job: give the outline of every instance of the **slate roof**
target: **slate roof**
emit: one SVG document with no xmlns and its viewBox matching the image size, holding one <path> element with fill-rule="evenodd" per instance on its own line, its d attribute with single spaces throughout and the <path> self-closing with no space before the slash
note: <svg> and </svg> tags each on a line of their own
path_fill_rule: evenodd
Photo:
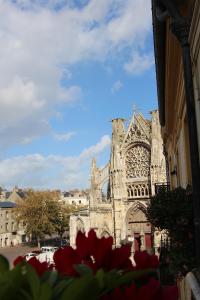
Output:
<svg viewBox="0 0 200 300">
<path fill-rule="evenodd" d="M 16 203 L 15 203 L 8 201 L 4 201 L 0 202 L 0 208 L 12 208 L 16 207 Z"/>
</svg>

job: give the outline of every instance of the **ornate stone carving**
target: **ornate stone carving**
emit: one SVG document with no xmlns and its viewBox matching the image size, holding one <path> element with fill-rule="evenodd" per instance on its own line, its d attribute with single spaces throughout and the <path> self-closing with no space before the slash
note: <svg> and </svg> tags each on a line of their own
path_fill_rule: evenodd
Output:
<svg viewBox="0 0 200 300">
<path fill-rule="evenodd" d="M 147 178 L 150 174 L 150 151 L 145 147 L 141 145 L 137 145 L 132 148 L 131 148 L 127 151 L 125 160 L 126 168 L 126 174 L 127 178 Z"/>
<path fill-rule="evenodd" d="M 137 183 L 139 184 L 131 183 L 127 183 L 127 189 L 128 197 L 129 199 L 134 198 L 148 198 L 150 195 L 150 185 L 147 183 Z"/>
<path fill-rule="evenodd" d="M 138 141 L 146 141 L 147 139 L 147 138 L 144 132 L 139 128 L 138 127 L 136 124 L 133 124 L 130 129 L 126 138 L 126 141 L 124 142 L 128 143 Z"/>
</svg>

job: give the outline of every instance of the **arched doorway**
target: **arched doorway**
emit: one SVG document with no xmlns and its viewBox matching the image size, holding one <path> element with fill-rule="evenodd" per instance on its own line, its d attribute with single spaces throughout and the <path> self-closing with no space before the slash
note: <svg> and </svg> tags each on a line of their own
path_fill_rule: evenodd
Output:
<svg viewBox="0 0 200 300">
<path fill-rule="evenodd" d="M 106 238 L 110 237 L 110 235 L 108 231 L 106 230 L 105 230 L 101 233 L 101 237 L 105 237 Z"/>
<path fill-rule="evenodd" d="M 80 231 L 84 233 L 85 231 L 84 227 L 84 223 L 79 217 L 77 220 L 76 229 L 78 233 Z"/>
<path fill-rule="evenodd" d="M 137 207 L 133 207 L 128 210 L 126 219 L 127 225 L 127 237 L 128 241 L 133 242 L 133 247 L 134 251 L 139 251 L 146 250 L 151 251 L 152 247 L 152 243 L 151 226 L 149 222 L 147 221 L 146 217 L 142 211 L 142 210 Z"/>
</svg>

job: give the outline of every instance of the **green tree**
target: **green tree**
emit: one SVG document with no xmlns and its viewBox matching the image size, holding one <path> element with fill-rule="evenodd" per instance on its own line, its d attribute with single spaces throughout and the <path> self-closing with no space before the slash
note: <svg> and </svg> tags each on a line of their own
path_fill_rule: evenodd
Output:
<svg viewBox="0 0 200 300">
<path fill-rule="evenodd" d="M 193 226 L 193 212 L 192 199 L 191 195 L 185 189 L 181 188 L 176 189 L 171 191 L 160 190 L 162 191 L 150 199 L 150 204 L 145 212 L 147 218 L 152 225 L 157 228 L 161 230 L 166 230 L 170 239 L 170 250 L 168 254 L 169 259 L 170 263 L 170 268 L 174 274 L 175 273 L 182 270 L 183 268 L 190 269 L 194 266 L 194 244 L 193 233 L 194 235 Z"/>
<path fill-rule="evenodd" d="M 46 234 L 50 235 L 55 232 L 55 224 L 53 221 L 57 211 L 59 211 L 60 205 L 58 199 L 58 192 L 43 191 L 39 191 L 29 190 L 27 194 L 25 199 L 18 201 L 17 206 L 15 211 L 17 220 L 22 221 L 25 225 L 25 229 L 26 233 L 32 236 L 36 237 L 38 243 L 38 247 L 40 247 L 40 241 Z"/>
<path fill-rule="evenodd" d="M 59 236 L 61 240 L 62 240 L 64 233 L 69 230 L 69 222 L 70 214 L 76 211 L 76 207 L 72 206 L 73 205 L 60 204 L 60 206 L 56 213 L 55 217 L 54 218 L 53 222 L 55 226 L 55 229 Z"/>
</svg>

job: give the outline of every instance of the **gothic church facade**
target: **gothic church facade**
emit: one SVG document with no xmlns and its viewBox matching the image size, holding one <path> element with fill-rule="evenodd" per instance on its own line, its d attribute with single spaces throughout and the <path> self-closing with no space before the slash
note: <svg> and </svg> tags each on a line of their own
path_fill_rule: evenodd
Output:
<svg viewBox="0 0 200 300">
<path fill-rule="evenodd" d="M 155 248 L 159 247 L 159 233 L 152 230 L 151 224 L 147 221 L 143 212 L 149 201 L 150 196 L 155 194 L 155 186 L 158 184 L 166 184 L 166 163 L 163 151 L 163 143 L 161 135 L 159 120 L 157 111 L 151 112 L 151 120 L 147 120 L 140 114 L 134 114 L 127 130 L 124 124 L 124 119 L 119 118 L 112 120 L 112 136 L 110 161 L 105 167 L 101 169 L 96 166 L 96 162 L 93 158 L 91 170 L 91 180 L 89 209 L 81 211 L 70 218 L 70 244 L 75 247 L 75 239 L 77 231 L 80 230 L 87 232 L 92 228 L 96 230 L 98 237 L 107 236 L 113 236 L 115 245 L 118 246 L 124 242 L 133 242 L 133 250 L 141 250 Z"/>
</svg>

